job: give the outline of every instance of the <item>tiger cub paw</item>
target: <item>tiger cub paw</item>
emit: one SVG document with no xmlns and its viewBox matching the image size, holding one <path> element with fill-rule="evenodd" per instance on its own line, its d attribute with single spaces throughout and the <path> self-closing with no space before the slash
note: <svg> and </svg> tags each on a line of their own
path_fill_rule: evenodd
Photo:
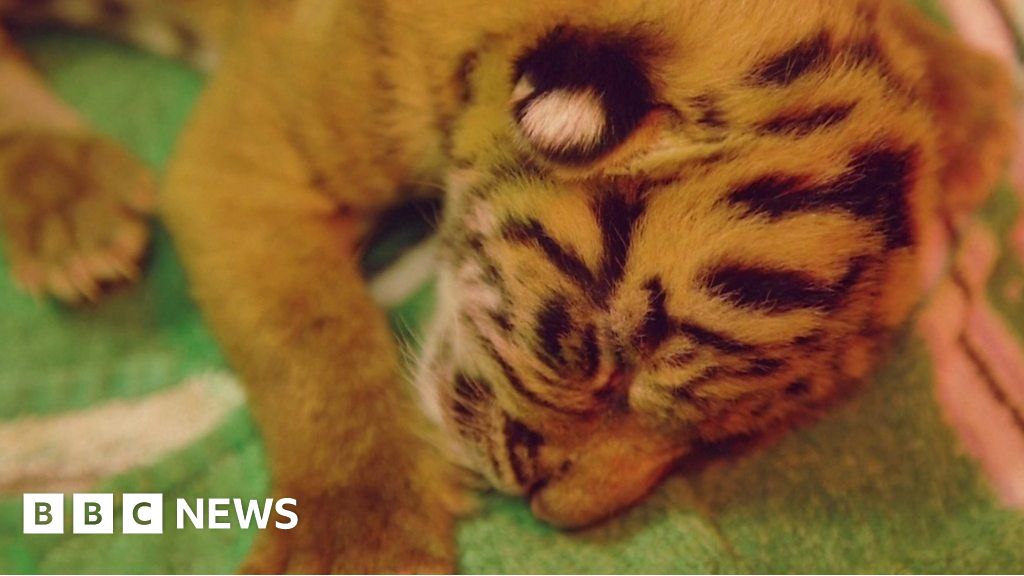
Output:
<svg viewBox="0 0 1024 576">
<path fill-rule="evenodd" d="M 296 497 L 298 522 L 291 530 L 270 526 L 258 535 L 248 556 L 238 570 L 240 574 L 367 573 L 427 574 L 455 572 L 453 521 L 448 511 L 421 502 L 411 508 L 391 498 L 380 499 L 374 494 L 353 494 L 346 491 L 329 495 L 304 496 L 293 490 L 286 492 Z"/>
<path fill-rule="evenodd" d="M 304 481 L 290 487 L 281 486 L 275 491 L 278 496 L 296 498 L 297 524 L 290 529 L 279 529 L 272 525 L 258 535 L 246 560 L 239 569 L 239 573 L 383 573 L 416 574 L 453 573 L 456 568 L 455 521 L 472 510 L 474 502 L 468 492 L 458 483 L 453 469 L 446 463 L 431 458 L 422 460 L 420 464 L 390 470 L 370 467 L 358 482 L 310 492 Z"/>
<path fill-rule="evenodd" d="M 33 295 L 49 294 L 64 302 L 75 303 L 98 298 L 104 286 L 138 278 L 138 265 L 150 237 L 146 218 L 155 208 L 155 181 L 150 171 L 119 146 L 97 135 L 86 133 L 39 132 L 13 134 L 0 138 L 0 228 L 4 248 L 16 284 Z"/>
</svg>

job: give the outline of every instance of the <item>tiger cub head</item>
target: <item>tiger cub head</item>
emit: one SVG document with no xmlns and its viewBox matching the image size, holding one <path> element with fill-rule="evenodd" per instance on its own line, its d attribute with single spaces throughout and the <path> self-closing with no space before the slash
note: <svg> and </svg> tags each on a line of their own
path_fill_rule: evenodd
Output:
<svg viewBox="0 0 1024 576">
<path fill-rule="evenodd" d="M 509 30 L 493 32 L 467 55 L 465 103 L 452 125 L 448 200 L 443 221 L 438 314 L 417 374 L 464 460 L 502 491 L 529 496 L 534 514 L 558 526 L 581 526 L 605 517 L 642 498 L 680 456 L 698 446 L 753 435 L 813 411 L 869 371 L 879 343 L 904 318 L 920 289 L 916 255 L 927 227 L 947 204 L 936 192 L 963 198 L 991 182 L 1008 139 L 1008 82 L 992 62 L 966 49 L 900 3 L 815 1 L 679 2 L 583 3 L 548 14 L 531 12 Z M 945 169 L 953 161 L 973 171 L 971 179 Z"/>
</svg>

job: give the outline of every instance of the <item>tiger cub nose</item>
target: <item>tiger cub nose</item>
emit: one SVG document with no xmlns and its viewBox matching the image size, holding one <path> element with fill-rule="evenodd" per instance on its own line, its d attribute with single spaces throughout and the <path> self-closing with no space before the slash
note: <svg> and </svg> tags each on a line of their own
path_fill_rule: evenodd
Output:
<svg viewBox="0 0 1024 576">
<path fill-rule="evenodd" d="M 561 26 L 549 33 L 517 60 L 515 68 L 516 83 L 512 96 L 513 114 L 522 135 L 538 151 L 552 160 L 567 163 L 583 163 L 596 159 L 613 148 L 629 135 L 654 105 L 653 89 L 646 68 L 646 55 L 650 51 L 646 39 L 636 36 Z"/>
</svg>

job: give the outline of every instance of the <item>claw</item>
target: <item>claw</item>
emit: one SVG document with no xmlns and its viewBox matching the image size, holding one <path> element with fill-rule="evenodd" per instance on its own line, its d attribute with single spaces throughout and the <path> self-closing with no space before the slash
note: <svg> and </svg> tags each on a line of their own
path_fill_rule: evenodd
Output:
<svg viewBox="0 0 1024 576">
<path fill-rule="evenodd" d="M 70 304 L 74 304 L 80 301 L 81 294 L 74 286 L 65 270 L 61 269 L 51 269 L 47 278 L 47 286 L 51 294 L 60 300 Z"/>
<path fill-rule="evenodd" d="M 95 302 L 99 296 L 99 286 L 94 275 L 90 271 L 83 256 L 73 256 L 69 261 L 67 268 L 67 272 L 69 280 L 76 290 L 90 302 Z"/>
</svg>

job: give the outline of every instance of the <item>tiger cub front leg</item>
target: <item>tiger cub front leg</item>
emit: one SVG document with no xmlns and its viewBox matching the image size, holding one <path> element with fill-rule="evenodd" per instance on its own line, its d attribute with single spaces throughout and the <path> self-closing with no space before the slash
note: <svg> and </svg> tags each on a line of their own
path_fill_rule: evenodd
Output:
<svg viewBox="0 0 1024 576">
<path fill-rule="evenodd" d="M 396 348 L 383 313 L 372 301 L 359 270 L 356 245 L 365 220 L 364 211 L 320 190 L 303 157 L 280 131 L 279 107 L 265 102 L 260 77 L 240 81 L 230 68 L 216 78 L 202 99 L 170 170 L 160 208 L 183 261 L 195 297 L 246 388 L 250 408 L 260 428 L 272 474 L 274 496 L 297 499 L 298 524 L 290 529 L 268 529 L 257 539 L 242 572 L 446 572 L 454 569 L 453 505 L 456 496 L 446 465 L 431 445 L 425 421 L 403 385 Z M 352 181 L 351 198 L 370 196 L 365 182 Z"/>
<path fill-rule="evenodd" d="M 93 131 L 76 113 L 50 93 L 24 59 L 0 32 L 0 237 L 16 283 L 31 294 L 47 293 L 69 303 L 98 297 L 103 284 L 137 276 L 137 263 L 148 240 L 147 218 L 155 203 L 155 185 L 151 172 L 120 147 Z"/>
</svg>

